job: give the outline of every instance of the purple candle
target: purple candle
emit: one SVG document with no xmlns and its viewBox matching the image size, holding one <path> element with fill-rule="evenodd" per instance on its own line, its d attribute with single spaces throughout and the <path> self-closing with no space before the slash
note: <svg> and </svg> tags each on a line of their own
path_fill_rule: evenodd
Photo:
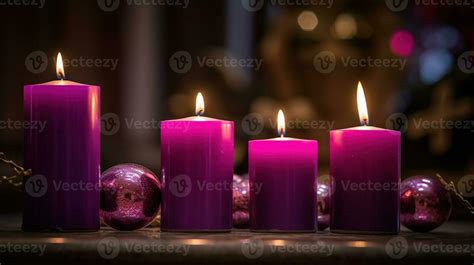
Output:
<svg viewBox="0 0 474 265">
<path fill-rule="evenodd" d="M 165 121 L 161 122 L 161 158 L 163 193 L 161 213 L 161 231 L 208 231 L 219 232 L 230 231 L 232 227 L 232 200 L 234 129 L 233 122 L 209 118 L 200 116 L 204 113 L 204 101 L 200 92 L 196 101 L 196 116 L 182 119 Z"/>
<path fill-rule="evenodd" d="M 96 86 L 86 85 L 64 80 L 64 71 L 62 67 L 62 60 L 59 53 L 57 63 L 57 72 L 61 80 L 35 85 L 28 85 L 24 87 L 24 103 L 25 121 L 31 124 L 45 124 L 44 128 L 31 126 L 25 130 L 25 167 L 31 169 L 33 176 L 24 178 L 23 185 L 24 195 L 23 230 L 30 231 L 95 231 L 99 229 L 99 204 L 100 148 L 100 87 Z"/>
<path fill-rule="evenodd" d="M 330 136 L 330 164 L 331 184 L 333 193 L 331 199 L 331 223 L 330 228 L 332 232 L 361 233 L 399 233 L 400 177 L 400 132 L 368 126 L 368 113 L 362 86 L 359 82 L 357 94 L 360 119 L 363 126 L 353 128 L 331 131 Z"/>
<path fill-rule="evenodd" d="M 316 183 L 318 150 L 317 141 L 311 140 L 304 140 L 284 137 L 285 125 L 283 113 L 280 109 L 278 116 L 278 129 L 280 137 L 272 139 L 249 141 L 249 170 L 250 192 L 250 230 L 258 232 L 314 232 L 316 228 Z"/>
</svg>

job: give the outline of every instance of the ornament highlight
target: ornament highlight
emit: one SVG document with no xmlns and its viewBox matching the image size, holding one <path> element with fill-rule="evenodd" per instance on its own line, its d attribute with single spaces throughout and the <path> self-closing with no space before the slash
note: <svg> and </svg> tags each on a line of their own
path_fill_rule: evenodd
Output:
<svg viewBox="0 0 474 265">
<path fill-rule="evenodd" d="M 317 223 L 318 231 L 323 231 L 329 227 L 330 221 L 330 189 L 329 185 L 328 185 L 324 183 L 318 182 L 317 187 Z"/>
<path fill-rule="evenodd" d="M 236 228 L 249 228 L 249 182 L 248 177 L 243 177 L 238 175 L 234 175 L 233 182 L 233 226 Z"/>
</svg>

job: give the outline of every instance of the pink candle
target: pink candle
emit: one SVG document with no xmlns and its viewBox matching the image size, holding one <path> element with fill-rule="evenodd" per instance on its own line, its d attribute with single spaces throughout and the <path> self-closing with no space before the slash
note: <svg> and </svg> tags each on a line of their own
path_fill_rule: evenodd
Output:
<svg viewBox="0 0 474 265">
<path fill-rule="evenodd" d="M 44 122 L 45 127 L 41 129 L 29 128 L 25 129 L 25 167 L 32 170 L 33 176 L 24 178 L 23 185 L 24 195 L 23 230 L 30 231 L 95 231 L 99 229 L 99 217 L 100 135 L 100 87 L 82 84 L 64 80 L 64 71 L 59 53 L 57 70 L 60 80 L 41 84 L 24 86 L 24 100 L 25 120 L 29 122 Z"/>
<path fill-rule="evenodd" d="M 182 119 L 165 121 L 161 122 L 161 163 L 163 178 L 163 194 L 161 222 L 161 230 L 166 231 L 230 231 L 232 227 L 232 197 L 234 136 L 233 122 L 199 116 L 204 113 L 204 100 L 199 92 L 196 102 L 196 116 Z"/>
<path fill-rule="evenodd" d="M 278 120 L 280 137 L 273 139 L 249 141 L 249 171 L 250 193 L 250 230 L 255 231 L 292 232 L 314 232 L 316 228 L 316 183 L 318 150 L 317 141 L 288 138 L 284 137 L 284 116 L 280 110 Z"/>
<path fill-rule="evenodd" d="M 331 200 L 331 224 L 330 228 L 332 232 L 379 233 L 399 233 L 399 204 L 400 196 L 399 192 L 400 178 L 400 132 L 368 126 L 368 113 L 362 86 L 359 82 L 357 94 L 360 119 L 363 126 L 353 128 L 331 131 L 330 136 L 330 167 L 332 195 Z"/>
</svg>

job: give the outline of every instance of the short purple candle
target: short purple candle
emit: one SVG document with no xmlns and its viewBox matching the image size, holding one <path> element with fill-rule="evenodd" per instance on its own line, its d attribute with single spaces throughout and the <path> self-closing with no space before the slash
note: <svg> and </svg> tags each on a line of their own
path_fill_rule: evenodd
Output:
<svg viewBox="0 0 474 265">
<path fill-rule="evenodd" d="M 358 96 L 359 115 L 364 126 L 346 129 L 331 131 L 330 136 L 330 163 L 331 185 L 332 190 L 330 228 L 332 232 L 351 233 L 388 233 L 395 234 L 399 232 L 400 184 L 400 132 L 368 126 L 368 116 L 364 92 L 359 82 Z"/>
<path fill-rule="evenodd" d="M 250 230 L 257 232 L 314 232 L 316 228 L 316 184 L 318 149 L 317 141 L 311 140 L 304 140 L 284 137 L 284 119 L 283 114 L 280 110 L 278 117 L 279 129 L 281 137 L 265 140 L 249 141 L 249 170 L 250 192 Z"/>
<path fill-rule="evenodd" d="M 199 116 L 204 113 L 204 102 L 200 92 L 197 97 L 196 112 L 197 116 L 182 119 L 165 121 L 161 122 L 161 149 L 162 189 L 163 193 L 161 215 L 161 231 L 182 231 L 197 232 L 201 231 L 222 232 L 230 231 L 232 227 L 232 201 L 234 129 L 233 122 Z"/>
<path fill-rule="evenodd" d="M 30 124 L 43 123 L 45 128 L 31 126 L 25 130 L 25 167 L 32 170 L 32 176 L 25 178 L 23 182 L 24 198 L 24 205 L 22 229 L 26 231 L 97 231 L 100 225 L 99 216 L 100 138 L 100 87 L 81 84 L 69 81 L 60 80 L 36 85 L 28 85 L 24 87 L 24 101 L 25 121 Z M 63 71 L 58 67 L 58 76 L 64 77 Z M 58 55 L 58 63 L 62 59 Z"/>
</svg>

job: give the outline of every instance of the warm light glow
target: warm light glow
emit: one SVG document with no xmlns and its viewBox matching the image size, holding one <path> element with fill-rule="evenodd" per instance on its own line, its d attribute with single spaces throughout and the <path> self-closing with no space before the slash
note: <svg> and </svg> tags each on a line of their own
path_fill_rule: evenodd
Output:
<svg viewBox="0 0 474 265">
<path fill-rule="evenodd" d="M 311 11 L 303 11 L 298 17 L 297 21 L 302 30 L 306 31 L 310 31 L 314 30 L 317 26 L 319 22 L 317 17 L 315 13 Z"/>
<path fill-rule="evenodd" d="M 337 37 L 341 39 L 352 39 L 357 33 L 357 23 L 355 19 L 352 15 L 346 14 L 342 14 L 337 17 L 337 18 L 334 24 L 334 30 Z"/>
<path fill-rule="evenodd" d="M 369 124 L 369 120 L 367 106 L 366 100 L 363 88 L 361 82 L 358 83 L 357 94 L 357 102 L 359 115 L 361 124 L 365 126 L 366 126 Z"/>
<path fill-rule="evenodd" d="M 210 240 L 206 239 L 186 239 L 182 241 L 184 242 L 183 243 L 187 245 L 196 246 L 209 245 L 213 245 L 211 244 L 215 243 Z"/>
<path fill-rule="evenodd" d="M 62 56 L 61 53 L 58 53 L 56 64 L 56 71 L 58 79 L 64 80 L 65 78 L 65 73 L 64 69 Z"/>
<path fill-rule="evenodd" d="M 203 97 L 201 93 L 199 92 L 196 98 L 196 115 L 199 116 L 203 115 L 205 110 L 205 106 Z"/>
<path fill-rule="evenodd" d="M 364 241 L 352 241 L 348 242 L 348 245 L 355 248 L 364 248 L 368 246 L 368 243 Z"/>
<path fill-rule="evenodd" d="M 278 115 L 278 132 L 280 137 L 284 137 L 285 133 L 286 126 L 285 123 L 285 119 L 284 114 L 282 110 L 279 110 Z"/>
</svg>

